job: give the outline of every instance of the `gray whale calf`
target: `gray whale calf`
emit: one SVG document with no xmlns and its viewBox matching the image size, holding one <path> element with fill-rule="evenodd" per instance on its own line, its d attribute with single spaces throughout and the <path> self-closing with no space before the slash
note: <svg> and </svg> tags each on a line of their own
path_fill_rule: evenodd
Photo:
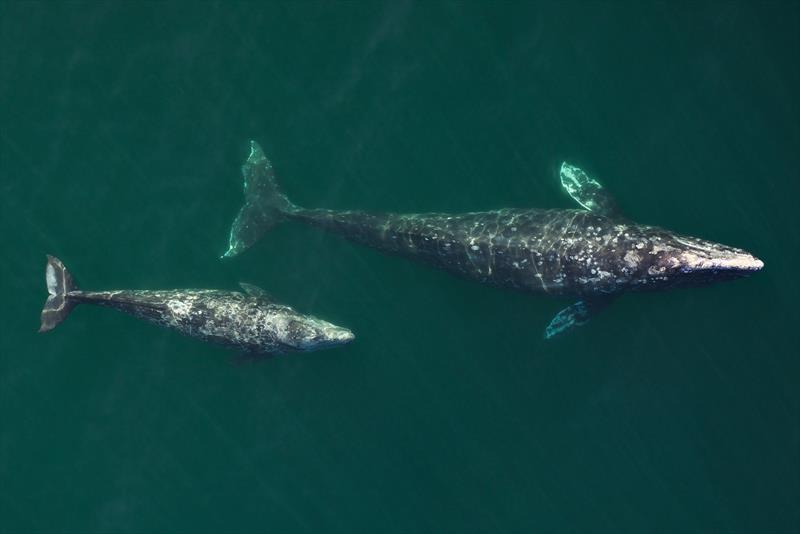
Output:
<svg viewBox="0 0 800 534">
<path fill-rule="evenodd" d="M 763 262 L 746 251 L 655 227 L 633 223 L 623 216 L 612 197 L 600 184 L 577 167 L 563 163 L 560 172 L 561 184 L 581 209 L 507 209 L 459 214 L 434 213 L 416 214 L 371 214 L 359 211 L 339 211 L 301 208 L 290 202 L 277 185 L 272 166 L 257 143 L 251 141 L 251 151 L 243 167 L 245 202 L 232 225 L 226 257 L 238 255 L 259 239 L 266 230 L 283 220 L 297 220 L 337 233 L 349 239 L 387 252 L 418 259 L 460 276 L 497 286 L 538 293 L 576 297 L 578 301 L 557 314 L 545 329 L 545 337 L 549 338 L 582 324 L 616 297 L 626 292 L 703 285 L 717 281 L 742 277 L 763 269 Z"/>
<path fill-rule="evenodd" d="M 301 314 L 287 306 L 276 303 L 259 287 L 241 283 L 244 293 L 214 290 L 122 290 L 95 292 L 79 290 L 71 275 L 58 258 L 47 256 L 46 281 L 49 294 L 42 311 L 40 332 L 52 330 L 80 303 L 88 303 L 113 308 L 137 317 L 178 331 L 184 334 L 254 354 L 273 354 L 311 351 L 346 344 L 355 338 L 349 330 L 311 316 Z"/>
</svg>

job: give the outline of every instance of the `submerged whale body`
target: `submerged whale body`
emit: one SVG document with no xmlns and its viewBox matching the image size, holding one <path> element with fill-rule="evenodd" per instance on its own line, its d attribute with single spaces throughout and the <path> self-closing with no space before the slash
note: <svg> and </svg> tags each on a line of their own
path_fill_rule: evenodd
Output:
<svg viewBox="0 0 800 534">
<path fill-rule="evenodd" d="M 88 303 L 116 309 L 137 317 L 178 331 L 189 336 L 255 354 L 273 354 L 315 350 L 344 344 L 354 339 L 352 332 L 317 318 L 299 313 L 287 306 L 276 303 L 259 287 L 241 283 L 244 293 L 214 290 L 122 290 L 95 292 L 79 290 L 71 275 L 58 258 L 48 256 L 46 279 L 49 295 L 42 311 L 40 332 L 52 330 L 80 303 Z"/>
<path fill-rule="evenodd" d="M 572 296 L 580 299 L 556 315 L 545 330 L 545 337 L 549 338 L 582 324 L 621 293 L 703 285 L 722 280 L 742 277 L 763 269 L 763 262 L 746 251 L 655 227 L 630 222 L 620 212 L 613 198 L 600 184 L 577 167 L 563 163 L 560 172 L 561 184 L 581 209 L 507 209 L 459 214 L 434 213 L 416 214 L 372 214 L 359 211 L 339 211 L 301 208 L 290 202 L 278 187 L 271 164 L 257 143 L 251 140 L 251 151 L 243 167 L 245 202 L 232 225 L 226 257 L 238 255 L 253 244 L 272 226 L 284 220 L 296 220 L 320 227 L 376 249 L 420 260 L 463 277 L 501 287 L 560 296 Z"/>
</svg>

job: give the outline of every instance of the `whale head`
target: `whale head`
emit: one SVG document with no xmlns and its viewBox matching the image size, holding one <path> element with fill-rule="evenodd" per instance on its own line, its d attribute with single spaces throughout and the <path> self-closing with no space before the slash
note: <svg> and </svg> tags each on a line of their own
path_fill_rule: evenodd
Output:
<svg viewBox="0 0 800 534">
<path fill-rule="evenodd" d="M 764 266 L 764 262 L 747 251 L 717 243 L 691 237 L 675 236 L 674 240 L 680 245 L 681 252 L 677 255 L 677 271 L 688 278 L 695 278 L 700 282 L 706 281 L 711 282 L 718 280 L 741 278 L 762 270 Z"/>
<path fill-rule="evenodd" d="M 660 233 L 660 239 L 651 242 L 651 247 L 645 256 L 649 256 L 643 266 L 646 270 L 640 271 L 643 283 L 658 286 L 694 286 L 705 285 L 719 281 L 730 280 L 748 276 L 763 269 L 764 262 L 749 252 L 741 249 L 694 237 L 668 233 Z"/>
<path fill-rule="evenodd" d="M 351 342 L 355 336 L 350 330 L 312 316 L 299 316 L 290 320 L 283 337 L 282 342 L 297 351 L 308 352 L 338 346 Z"/>
</svg>

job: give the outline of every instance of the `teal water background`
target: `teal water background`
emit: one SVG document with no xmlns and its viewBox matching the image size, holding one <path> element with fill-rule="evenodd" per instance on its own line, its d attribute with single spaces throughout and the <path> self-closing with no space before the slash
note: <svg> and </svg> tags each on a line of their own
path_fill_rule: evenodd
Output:
<svg viewBox="0 0 800 534">
<path fill-rule="evenodd" d="M 800 8 L 798 2 L 642 3 L 596 2 L 510 3 L 384 3 L 0 3 L 0 288 L 0 532 L 799 532 L 800 521 L 800 368 L 798 353 Z M 542 329 L 569 302 L 488 288 L 294 224 L 280 225 L 241 258 L 221 263 L 229 226 L 242 200 L 240 169 L 250 137 L 261 141 L 291 199 L 306 206 L 394 211 L 460 211 L 510 207 L 574 207 L 557 183 L 557 167 L 566 158 L 602 180 L 631 218 L 748 249 L 766 261 L 766 269 L 752 278 L 702 289 L 626 296 L 571 336 L 545 343 Z M 49 335 L 37 335 L 46 253 L 59 255 L 86 289 L 202 287 L 235 289 L 239 280 L 259 284 L 282 301 L 351 328 L 358 339 L 349 347 L 237 366 L 231 353 L 104 309 L 82 306 Z"/>
</svg>

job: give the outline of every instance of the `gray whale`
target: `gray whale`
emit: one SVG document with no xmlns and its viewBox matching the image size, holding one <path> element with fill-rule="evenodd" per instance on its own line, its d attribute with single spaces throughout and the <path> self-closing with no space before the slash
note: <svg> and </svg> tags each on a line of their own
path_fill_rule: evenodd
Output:
<svg viewBox="0 0 800 534">
<path fill-rule="evenodd" d="M 57 257 L 47 256 L 46 281 L 49 294 L 41 314 L 40 333 L 51 330 L 67 317 L 73 308 L 81 302 L 113 308 L 131 315 L 180 332 L 186 335 L 253 354 L 273 354 L 310 351 L 341 345 L 355 339 L 351 331 L 312 316 L 300 314 L 288 306 L 276 303 L 259 287 L 241 283 L 244 293 L 218 290 L 122 290 L 95 292 L 79 290 L 71 274 Z"/>
<path fill-rule="evenodd" d="M 544 331 L 547 339 L 582 324 L 621 293 L 701 285 L 748 275 L 763 268 L 763 262 L 746 251 L 655 227 L 633 223 L 623 216 L 613 198 L 597 181 L 575 166 L 563 162 L 560 172 L 562 186 L 579 205 L 580 209 L 506 209 L 458 214 L 436 213 L 412 214 L 375 214 L 358 211 L 339 211 L 301 208 L 288 200 L 277 184 L 272 165 L 256 142 L 252 141 L 250 153 L 243 166 L 245 202 L 231 226 L 228 251 L 222 257 L 235 257 L 256 242 L 270 227 L 284 220 L 296 220 L 337 233 L 348 239 L 386 252 L 417 259 L 460 276 L 496 286 L 537 293 L 578 298 L 577 302 L 558 313 Z"/>
</svg>

